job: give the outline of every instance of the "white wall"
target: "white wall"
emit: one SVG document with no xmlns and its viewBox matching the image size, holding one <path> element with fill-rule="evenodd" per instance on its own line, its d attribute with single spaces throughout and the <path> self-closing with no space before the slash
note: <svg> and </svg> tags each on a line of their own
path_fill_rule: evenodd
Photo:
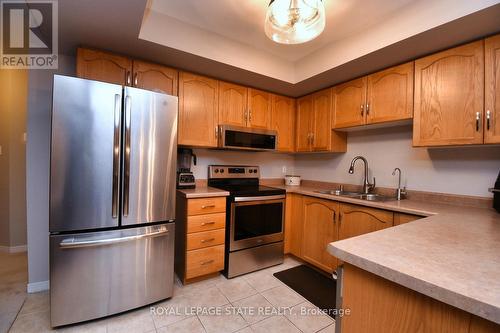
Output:
<svg viewBox="0 0 500 333">
<path fill-rule="evenodd" d="M 348 133 L 348 152 L 344 154 L 306 155 L 298 155 L 295 159 L 295 172 L 304 179 L 361 184 L 363 176 L 363 168 L 361 160 L 357 162 L 354 175 L 347 174 L 351 159 L 357 155 L 362 155 L 368 159 L 370 170 L 370 177 L 376 176 L 378 186 L 395 188 L 397 184 L 397 177 L 391 175 L 394 168 L 399 167 L 403 172 L 403 183 L 408 189 L 435 192 L 490 197 L 487 188 L 493 186 L 500 170 L 500 147 L 483 147 L 434 148 L 430 149 L 412 147 L 412 134 L 411 127 L 400 127 Z"/>
<path fill-rule="evenodd" d="M 49 244 L 48 240 L 49 232 L 49 170 L 52 86 L 54 74 L 75 75 L 75 58 L 59 55 L 59 70 L 30 70 L 29 76 L 28 119 L 27 164 L 27 220 L 28 252 L 28 291 L 35 291 L 48 287 L 49 271 Z"/>
<path fill-rule="evenodd" d="M 213 164 L 253 165 L 260 166 L 261 174 L 261 178 L 281 178 L 286 174 L 293 172 L 294 159 L 293 155 L 264 152 L 245 152 L 202 149 L 195 149 L 194 152 L 197 156 L 197 166 L 191 167 L 196 179 L 207 179 L 208 165 Z M 284 167 L 286 171 L 282 171 Z"/>
</svg>

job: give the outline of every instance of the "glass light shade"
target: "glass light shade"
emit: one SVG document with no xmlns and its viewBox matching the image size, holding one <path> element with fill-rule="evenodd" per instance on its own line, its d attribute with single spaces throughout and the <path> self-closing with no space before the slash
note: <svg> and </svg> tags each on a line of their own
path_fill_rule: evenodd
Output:
<svg viewBox="0 0 500 333">
<path fill-rule="evenodd" d="M 322 0 L 272 0 L 268 7 L 265 23 L 265 33 L 270 39 L 278 43 L 287 44 L 297 44 L 309 41 L 320 35 L 324 29 L 325 25 L 325 10 Z"/>
</svg>

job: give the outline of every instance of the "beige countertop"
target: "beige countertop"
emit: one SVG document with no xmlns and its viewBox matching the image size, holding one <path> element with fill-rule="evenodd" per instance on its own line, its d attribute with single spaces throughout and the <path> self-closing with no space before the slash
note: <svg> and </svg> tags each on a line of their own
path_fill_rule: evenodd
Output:
<svg viewBox="0 0 500 333">
<path fill-rule="evenodd" d="M 230 192 L 207 186 L 197 186 L 196 188 L 192 189 L 178 189 L 177 192 L 189 199 L 190 198 L 216 197 L 222 197 L 229 196 Z"/>
<path fill-rule="evenodd" d="M 344 261 L 423 294 L 489 320 L 500 324 L 500 215 L 492 209 L 477 208 L 408 200 L 384 202 L 372 202 L 316 193 L 314 187 L 300 187 L 282 186 L 289 192 L 395 211 L 419 215 L 428 217 L 413 222 L 375 232 L 331 243 L 327 246 L 330 253 Z"/>
</svg>

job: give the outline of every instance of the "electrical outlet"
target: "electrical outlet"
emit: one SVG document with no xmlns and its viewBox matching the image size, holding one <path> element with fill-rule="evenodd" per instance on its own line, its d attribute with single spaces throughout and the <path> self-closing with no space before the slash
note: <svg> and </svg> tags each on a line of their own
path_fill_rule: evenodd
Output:
<svg viewBox="0 0 500 333">
<path fill-rule="evenodd" d="M 27 141 L 27 133 L 25 132 L 24 131 L 22 139 L 25 144 Z"/>
<path fill-rule="evenodd" d="M 282 173 L 284 176 L 287 172 L 287 168 L 288 167 L 284 166 L 282 168 Z"/>
</svg>

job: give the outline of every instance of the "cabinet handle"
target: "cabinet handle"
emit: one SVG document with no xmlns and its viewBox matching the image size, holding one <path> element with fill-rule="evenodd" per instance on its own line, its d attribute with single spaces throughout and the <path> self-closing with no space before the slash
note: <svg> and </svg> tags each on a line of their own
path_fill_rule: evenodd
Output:
<svg viewBox="0 0 500 333">
<path fill-rule="evenodd" d="M 244 122 L 246 123 L 248 120 L 248 110 L 245 110 L 244 115 Z"/>
<path fill-rule="evenodd" d="M 201 225 L 201 226 L 212 225 L 216 223 L 213 221 L 209 222 L 203 222 Z"/>
<path fill-rule="evenodd" d="M 215 126 L 215 138 L 217 139 L 219 136 L 218 131 L 219 133 L 219 129 L 218 126 Z"/>
<path fill-rule="evenodd" d="M 490 129 L 490 122 L 491 114 L 490 110 L 487 110 L 486 115 L 486 125 L 488 132 Z"/>
<path fill-rule="evenodd" d="M 336 221 L 336 212 L 334 212 L 333 217 L 333 222 L 335 225 Z"/>
<path fill-rule="evenodd" d="M 214 260 L 209 260 L 201 262 L 201 265 L 207 265 L 214 262 Z"/>
<path fill-rule="evenodd" d="M 341 213 L 339 213 L 339 228 L 341 226 L 342 218 L 343 214 Z"/>
<path fill-rule="evenodd" d="M 208 205 L 202 205 L 201 209 L 202 207 L 202 209 L 213 208 L 215 207 L 215 204 L 212 204 Z"/>
<path fill-rule="evenodd" d="M 248 122 L 251 122 L 252 118 L 252 111 L 250 108 L 248 115 Z"/>
<path fill-rule="evenodd" d="M 202 240 L 201 239 L 201 243 L 205 243 L 214 241 L 216 239 L 214 238 L 211 238 Z"/>
<path fill-rule="evenodd" d="M 480 112 L 476 112 L 476 131 L 479 132 L 480 130 L 480 120 L 481 116 Z"/>
<path fill-rule="evenodd" d="M 126 73 L 126 85 L 129 85 L 130 87 L 131 83 L 131 73 L 132 72 L 128 71 Z"/>
<path fill-rule="evenodd" d="M 138 82 L 138 73 L 135 73 L 134 76 L 134 86 L 136 86 L 137 88 Z"/>
<path fill-rule="evenodd" d="M 362 103 L 360 107 L 361 109 L 361 116 L 364 116 L 364 106 Z"/>
<path fill-rule="evenodd" d="M 366 114 L 369 115 L 370 109 L 370 105 L 368 102 L 366 105 Z"/>
</svg>

